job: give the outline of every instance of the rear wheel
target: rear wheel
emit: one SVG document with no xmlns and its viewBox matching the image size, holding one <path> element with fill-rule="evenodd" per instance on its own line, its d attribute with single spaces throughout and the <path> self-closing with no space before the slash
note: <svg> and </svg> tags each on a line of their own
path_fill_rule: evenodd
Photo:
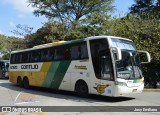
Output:
<svg viewBox="0 0 160 115">
<path fill-rule="evenodd" d="M 22 80 L 20 76 L 19 78 L 18 76 L 17 81 L 18 86 L 22 87 Z"/>
<path fill-rule="evenodd" d="M 88 88 L 87 84 L 83 81 L 80 81 L 76 83 L 76 88 L 75 89 L 78 95 L 78 96 L 83 97 L 87 97 L 88 95 Z"/>
<path fill-rule="evenodd" d="M 26 89 L 30 88 L 29 87 L 29 81 L 27 77 L 26 76 L 23 80 L 23 87 Z"/>
</svg>

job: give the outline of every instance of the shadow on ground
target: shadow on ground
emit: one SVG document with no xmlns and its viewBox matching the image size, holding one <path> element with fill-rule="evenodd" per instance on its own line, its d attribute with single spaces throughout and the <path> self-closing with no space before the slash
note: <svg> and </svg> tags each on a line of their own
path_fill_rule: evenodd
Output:
<svg viewBox="0 0 160 115">
<path fill-rule="evenodd" d="M 7 82 L 7 79 L 5 82 L 1 82 L 0 85 L 0 87 L 8 88 L 7 89 L 16 91 L 21 92 L 29 93 L 42 96 L 52 97 L 62 99 L 70 100 L 80 102 L 87 102 L 91 103 L 96 102 L 106 102 L 113 103 L 127 101 L 135 99 L 136 98 L 126 97 L 110 97 L 104 96 L 94 95 L 90 95 L 86 98 L 83 98 L 79 97 L 73 92 L 66 91 L 56 90 L 46 88 L 34 87 L 30 87 L 29 89 L 25 89 L 14 84 Z"/>
</svg>

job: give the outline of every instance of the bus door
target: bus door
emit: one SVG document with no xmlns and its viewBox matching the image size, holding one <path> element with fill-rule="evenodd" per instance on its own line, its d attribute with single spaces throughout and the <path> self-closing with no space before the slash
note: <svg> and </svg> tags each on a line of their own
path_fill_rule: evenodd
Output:
<svg viewBox="0 0 160 115">
<path fill-rule="evenodd" d="M 103 38 L 101 39 L 96 39 L 90 40 L 90 47 L 92 62 L 93 67 L 95 75 L 95 78 L 91 78 L 91 85 L 93 88 L 92 93 L 97 94 L 97 93 L 101 95 L 105 95 L 112 96 L 114 82 L 112 61 L 110 52 L 107 39 Z"/>
<path fill-rule="evenodd" d="M 101 74 L 100 85 L 100 89 L 101 95 L 105 95 L 112 96 L 113 94 L 114 78 L 113 70 L 113 66 L 111 57 L 109 49 L 108 51 L 104 50 L 106 51 L 101 51 L 100 54 L 100 66 Z"/>
</svg>

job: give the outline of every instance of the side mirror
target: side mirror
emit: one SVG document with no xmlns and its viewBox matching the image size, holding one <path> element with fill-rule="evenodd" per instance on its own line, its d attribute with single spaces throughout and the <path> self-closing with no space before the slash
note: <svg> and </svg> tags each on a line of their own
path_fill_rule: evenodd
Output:
<svg viewBox="0 0 160 115">
<path fill-rule="evenodd" d="M 142 53 L 146 55 L 145 57 L 147 57 L 147 61 L 143 62 L 141 62 L 141 64 L 148 63 L 152 62 L 151 61 L 151 57 L 149 53 L 150 52 L 139 50 L 138 49 L 138 53 Z"/>
<path fill-rule="evenodd" d="M 111 47 L 110 49 L 112 53 L 114 60 L 114 61 L 118 61 L 122 60 L 122 56 L 121 49 L 116 47 Z"/>
</svg>

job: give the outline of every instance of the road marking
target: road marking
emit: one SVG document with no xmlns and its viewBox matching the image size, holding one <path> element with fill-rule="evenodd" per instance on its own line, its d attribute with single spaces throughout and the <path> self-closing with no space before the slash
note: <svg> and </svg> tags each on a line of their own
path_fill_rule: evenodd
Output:
<svg viewBox="0 0 160 115">
<path fill-rule="evenodd" d="M 15 106 L 17 104 L 24 104 L 29 103 L 40 102 L 36 100 L 37 96 L 33 94 L 21 92 L 19 93 L 18 94 L 15 99 L 14 102 Z"/>
<path fill-rule="evenodd" d="M 20 105 L 21 104 L 25 104 L 38 102 L 40 101 L 35 101 L 31 102 L 19 102 L 14 104 Z"/>
<path fill-rule="evenodd" d="M 31 114 L 43 115 L 48 115 L 48 114 L 35 112 Z"/>
<path fill-rule="evenodd" d="M 16 97 L 14 101 L 14 103 L 16 103 L 16 99 L 17 100 L 19 96 L 22 92 L 20 92 Z"/>
</svg>

